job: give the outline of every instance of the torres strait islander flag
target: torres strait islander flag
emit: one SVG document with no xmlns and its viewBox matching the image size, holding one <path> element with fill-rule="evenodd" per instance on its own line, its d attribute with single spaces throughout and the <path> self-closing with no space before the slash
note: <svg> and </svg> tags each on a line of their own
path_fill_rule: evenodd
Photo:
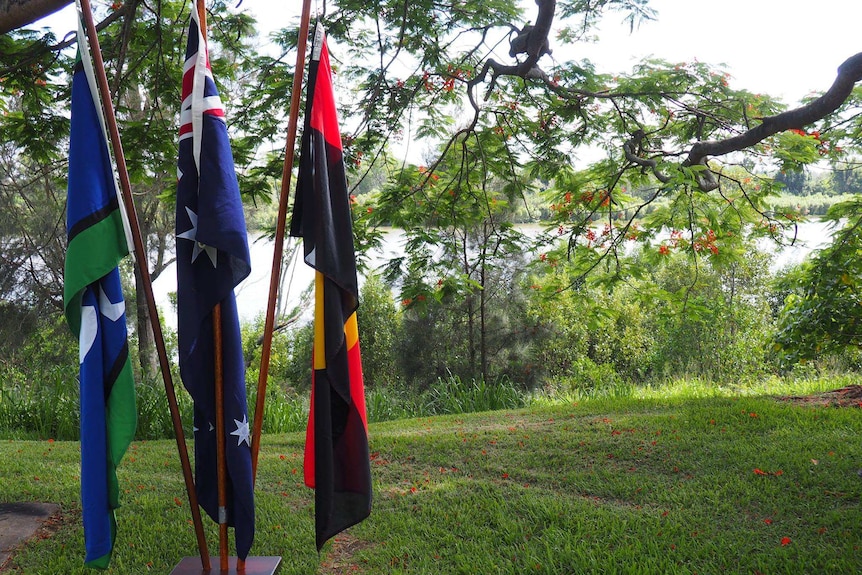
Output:
<svg viewBox="0 0 862 575">
<path fill-rule="evenodd" d="M 79 6 L 78 57 L 72 83 L 71 122 L 66 220 L 68 241 L 64 277 L 64 305 L 67 322 L 80 341 L 81 493 L 86 566 L 104 569 L 109 566 L 117 530 L 114 510 L 119 507 L 119 490 L 116 469 L 134 436 L 136 427 L 135 389 L 129 355 L 124 301 L 117 264 L 129 253 L 127 228 L 109 151 L 103 115 L 87 40 L 80 23 Z"/>
<path fill-rule="evenodd" d="M 254 536 L 254 505 L 249 426 L 245 382 L 245 369 L 234 289 L 251 271 L 245 220 L 222 105 L 213 78 L 197 10 L 193 2 L 182 85 L 176 212 L 177 294 L 180 377 L 194 400 L 195 478 L 199 504 L 214 521 L 234 526 L 237 556 L 241 559 L 247 558 Z M 218 304 L 220 313 L 227 478 L 227 506 L 220 508 L 218 502 L 215 378 L 214 309 Z"/>
<path fill-rule="evenodd" d="M 305 451 L 304 472 L 306 485 L 315 489 L 316 544 L 319 551 L 329 538 L 370 516 L 372 493 L 364 389 L 357 328 L 358 287 L 353 240 L 351 214 L 332 84 L 329 57 L 322 26 L 317 24 L 307 84 L 307 100 L 297 189 L 290 234 L 303 238 L 305 262 L 315 269 L 315 301 L 312 392 Z"/>
</svg>

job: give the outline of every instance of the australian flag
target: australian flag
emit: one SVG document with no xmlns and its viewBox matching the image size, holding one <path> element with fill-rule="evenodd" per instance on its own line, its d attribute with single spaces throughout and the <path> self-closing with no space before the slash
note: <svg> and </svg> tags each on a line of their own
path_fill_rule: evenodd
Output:
<svg viewBox="0 0 862 575">
<path fill-rule="evenodd" d="M 254 507 L 249 424 L 245 386 L 245 372 L 234 289 L 251 271 L 246 229 L 237 180 L 225 122 L 225 113 L 214 82 L 197 9 L 192 5 L 185 64 L 183 71 L 176 212 L 177 294 L 180 375 L 194 402 L 195 476 L 199 504 L 215 522 L 222 520 L 235 528 L 236 551 L 239 558 L 246 559 L 254 537 Z M 215 388 L 215 362 L 213 309 L 220 305 L 224 391 L 225 436 L 227 469 L 227 507 L 221 511 L 218 506 Z"/>
</svg>

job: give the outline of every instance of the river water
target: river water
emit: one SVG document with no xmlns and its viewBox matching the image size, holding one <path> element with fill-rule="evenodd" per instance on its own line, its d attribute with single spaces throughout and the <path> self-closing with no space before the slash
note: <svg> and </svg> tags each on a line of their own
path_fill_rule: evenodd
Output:
<svg viewBox="0 0 862 575">
<path fill-rule="evenodd" d="M 250 235 L 249 240 L 252 269 L 250 275 L 238 286 L 236 293 L 238 310 L 241 322 L 248 322 L 265 313 L 268 297 L 274 247 L 271 241 L 258 240 Z M 823 248 L 829 241 L 832 231 L 827 222 L 813 221 L 799 224 L 797 238 L 793 245 L 778 249 L 773 243 L 763 239 L 759 245 L 762 249 L 774 251 L 772 270 L 776 270 L 788 265 L 800 263 L 812 250 Z M 289 308 L 300 302 L 300 295 L 313 281 L 313 270 L 301 260 L 301 246 L 288 266 L 283 284 Z M 170 303 L 169 293 L 176 291 L 176 270 L 172 264 L 153 284 L 155 297 L 169 327 L 176 329 L 176 314 Z M 391 229 L 385 232 L 381 247 L 369 255 L 371 269 L 381 266 L 390 259 L 404 254 L 405 234 L 400 230 Z M 534 225 L 525 226 L 527 233 L 541 233 L 542 227 Z M 294 238 L 286 238 L 284 254 L 287 258 L 289 244 Z"/>
</svg>

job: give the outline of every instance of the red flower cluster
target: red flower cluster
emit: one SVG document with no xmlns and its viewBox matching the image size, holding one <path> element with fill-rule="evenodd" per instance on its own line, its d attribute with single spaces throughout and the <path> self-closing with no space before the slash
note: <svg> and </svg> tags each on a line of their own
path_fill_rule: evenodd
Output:
<svg viewBox="0 0 862 575">
<path fill-rule="evenodd" d="M 754 468 L 753 473 L 760 476 L 779 476 L 783 475 L 783 470 L 778 470 L 774 472 L 765 471 L 758 468 Z"/>
</svg>

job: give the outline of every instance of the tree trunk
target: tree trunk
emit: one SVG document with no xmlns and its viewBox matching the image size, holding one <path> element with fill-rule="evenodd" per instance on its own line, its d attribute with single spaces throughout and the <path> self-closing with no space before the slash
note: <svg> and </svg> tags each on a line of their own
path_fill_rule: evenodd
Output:
<svg viewBox="0 0 862 575">
<path fill-rule="evenodd" d="M 144 293 L 144 289 L 140 274 L 136 268 L 135 272 L 136 298 L 137 326 L 139 361 L 142 373 L 142 381 L 147 382 L 153 381 L 159 377 L 160 365 L 151 320 L 149 309 Z"/>
<path fill-rule="evenodd" d="M 479 308 L 480 320 L 480 365 L 482 380 L 488 383 L 487 337 L 486 328 L 486 280 L 487 282 L 485 260 L 487 256 L 483 242 L 483 246 L 480 252 L 479 266 L 480 274 L 480 290 L 479 294 L 480 300 Z"/>
</svg>

